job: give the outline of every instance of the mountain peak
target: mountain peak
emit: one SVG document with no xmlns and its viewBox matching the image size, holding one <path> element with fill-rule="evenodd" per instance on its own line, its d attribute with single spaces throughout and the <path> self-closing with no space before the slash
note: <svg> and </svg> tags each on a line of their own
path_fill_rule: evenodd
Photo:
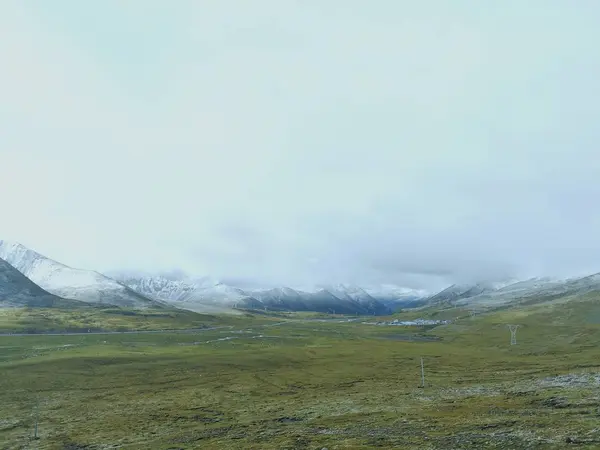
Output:
<svg viewBox="0 0 600 450">
<path fill-rule="evenodd" d="M 44 259 L 49 262 L 58 267 L 70 268 L 68 266 L 46 257 L 16 241 L 0 240 L 0 257 L 14 266 L 11 261 L 23 261 L 23 264 L 26 264 L 25 260 L 33 261 L 35 260 Z"/>
<path fill-rule="evenodd" d="M 152 306 L 153 302 L 111 278 L 94 271 L 73 268 L 49 258 L 26 247 L 19 243 L 2 240 L 0 244 L 0 257 L 34 283 L 50 293 L 59 297 L 93 303 L 101 303 L 125 306 L 145 307 Z"/>
</svg>

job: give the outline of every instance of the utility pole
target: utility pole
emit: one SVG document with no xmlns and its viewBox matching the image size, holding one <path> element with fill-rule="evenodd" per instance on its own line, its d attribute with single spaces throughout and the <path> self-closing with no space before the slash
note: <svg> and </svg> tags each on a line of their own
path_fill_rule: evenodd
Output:
<svg viewBox="0 0 600 450">
<path fill-rule="evenodd" d="M 424 362 L 422 356 L 420 360 L 421 364 L 421 374 L 422 386 L 423 388 L 425 387 L 425 383 L 424 366 Z"/>
<path fill-rule="evenodd" d="M 35 416 L 34 434 L 34 438 L 35 440 L 39 439 L 38 434 L 39 413 L 39 393 L 36 397 Z"/>
</svg>

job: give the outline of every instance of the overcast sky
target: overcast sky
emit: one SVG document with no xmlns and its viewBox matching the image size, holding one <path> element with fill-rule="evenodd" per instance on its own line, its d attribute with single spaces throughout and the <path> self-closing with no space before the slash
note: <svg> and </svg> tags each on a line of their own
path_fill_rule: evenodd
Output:
<svg viewBox="0 0 600 450">
<path fill-rule="evenodd" d="M 15 240 L 69 265 L 104 271 L 118 269 L 164 270 L 178 268 L 202 275 L 248 279 L 277 284 L 337 282 L 364 284 L 389 282 L 415 288 L 436 287 L 453 281 L 543 274 L 566 275 L 600 270 L 600 1 L 536 0 L 421 0 L 329 0 L 81 1 L 5 0 L 0 3 L 0 238 Z"/>
</svg>

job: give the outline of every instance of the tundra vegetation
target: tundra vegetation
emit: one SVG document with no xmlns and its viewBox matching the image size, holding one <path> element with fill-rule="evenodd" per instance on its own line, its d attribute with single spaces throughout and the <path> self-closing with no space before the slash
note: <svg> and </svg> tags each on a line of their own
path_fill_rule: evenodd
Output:
<svg viewBox="0 0 600 450">
<path fill-rule="evenodd" d="M 154 333 L 0 336 L 0 448 L 13 449 L 220 449 L 359 449 L 363 448 L 466 449 L 496 448 L 587 449 L 600 448 L 600 359 L 600 297 L 594 293 L 579 297 L 543 300 L 470 316 L 469 311 L 448 306 L 401 312 L 393 317 L 407 320 L 416 318 L 453 319 L 451 324 L 436 326 L 380 326 L 362 323 L 384 319 L 367 317 L 358 321 L 320 321 L 306 315 L 277 317 L 250 313 L 234 317 L 179 313 L 166 317 L 157 312 L 125 313 L 99 309 L 82 312 L 58 310 L 12 310 L 0 316 L 0 327 L 5 331 L 77 329 L 87 327 L 108 330 L 199 329 L 188 332 L 167 331 Z M 507 323 L 519 324 L 517 345 L 511 345 Z M 421 357 L 424 363 L 425 387 L 421 387 Z"/>
</svg>

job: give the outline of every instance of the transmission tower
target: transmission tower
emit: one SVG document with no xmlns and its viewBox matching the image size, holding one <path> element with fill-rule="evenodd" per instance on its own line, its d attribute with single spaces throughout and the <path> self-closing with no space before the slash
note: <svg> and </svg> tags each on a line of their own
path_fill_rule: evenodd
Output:
<svg viewBox="0 0 600 450">
<path fill-rule="evenodd" d="M 519 325 L 514 325 L 508 324 L 510 325 L 507 325 L 511 333 L 511 345 L 516 345 L 517 343 L 516 334 L 519 327 Z"/>
</svg>

